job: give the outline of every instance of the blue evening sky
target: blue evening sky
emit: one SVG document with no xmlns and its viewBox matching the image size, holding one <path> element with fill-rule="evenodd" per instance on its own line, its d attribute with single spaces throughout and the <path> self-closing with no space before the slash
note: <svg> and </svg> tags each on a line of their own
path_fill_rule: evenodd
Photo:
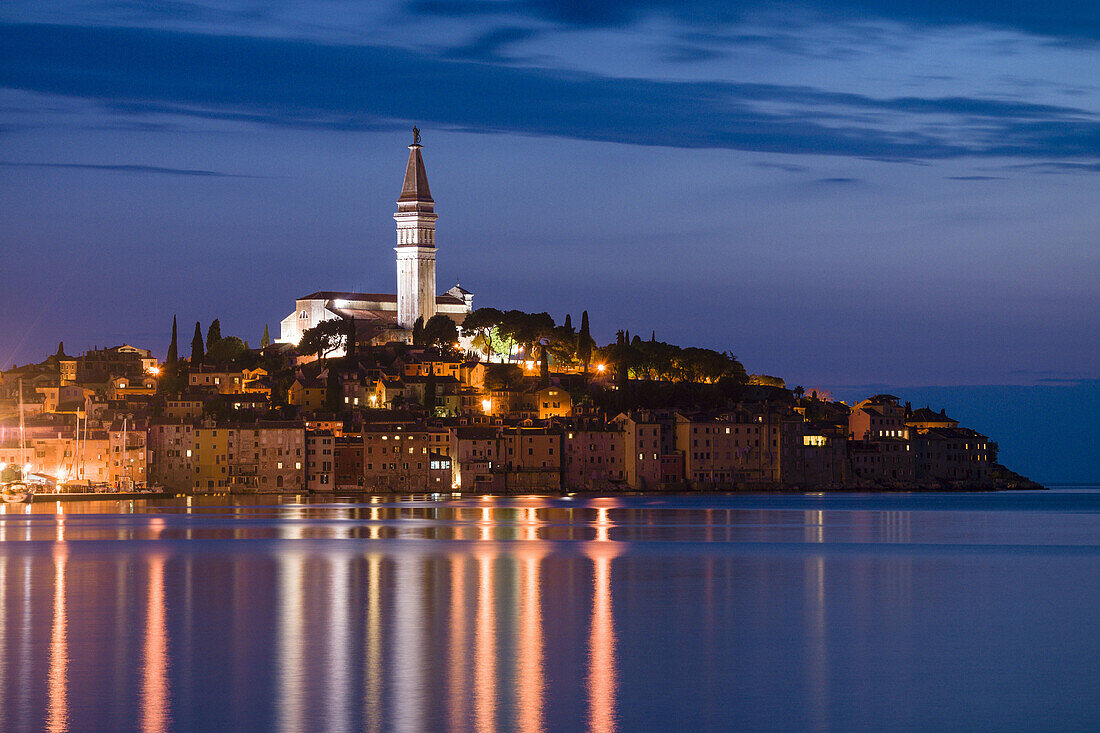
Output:
<svg viewBox="0 0 1100 733">
<path fill-rule="evenodd" d="M 318 289 L 394 290 L 393 212 L 413 123 L 419 126 L 437 211 L 440 289 L 460 280 L 480 305 L 590 314 L 598 339 L 611 340 L 616 329 L 732 351 L 749 369 L 807 385 L 1011 385 L 1082 390 L 1095 404 L 1100 367 L 1100 5 L 1095 0 L 746 2 L 480 0 L 278 1 L 5 0 L 0 6 L 0 245 L 8 271 L 0 297 L 0 364 L 41 359 L 63 338 L 70 352 L 129 340 L 164 351 L 173 313 L 185 332 L 218 316 L 224 331 L 257 343 L 266 322 L 274 333 L 296 297 Z"/>
</svg>

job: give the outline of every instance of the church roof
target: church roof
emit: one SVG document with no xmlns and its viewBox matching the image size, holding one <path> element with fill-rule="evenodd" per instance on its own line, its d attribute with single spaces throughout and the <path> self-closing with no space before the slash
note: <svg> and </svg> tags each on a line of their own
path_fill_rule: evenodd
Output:
<svg viewBox="0 0 1100 733">
<path fill-rule="evenodd" d="M 298 298 L 299 301 L 312 300 L 344 300 L 350 303 L 361 302 L 397 303 L 397 294 L 368 293 L 341 291 L 318 291 Z M 436 304 L 464 305 L 464 301 L 452 295 L 445 294 L 436 296 Z"/>
<path fill-rule="evenodd" d="M 434 202 L 431 196 L 423 160 L 420 152 L 421 147 L 417 142 L 409 146 L 410 152 L 399 202 Z"/>
</svg>

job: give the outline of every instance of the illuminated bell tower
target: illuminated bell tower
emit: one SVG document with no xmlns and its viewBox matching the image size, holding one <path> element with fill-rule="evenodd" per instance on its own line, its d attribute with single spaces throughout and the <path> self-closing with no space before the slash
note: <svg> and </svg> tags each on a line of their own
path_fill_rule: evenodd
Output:
<svg viewBox="0 0 1100 733">
<path fill-rule="evenodd" d="M 422 157 L 419 130 L 413 127 L 413 144 L 409 145 L 410 152 L 397 211 L 394 215 L 397 232 L 397 318 L 399 326 L 411 329 L 418 318 L 422 317 L 425 323 L 435 314 L 436 296 L 435 262 L 436 258 L 434 201 L 431 196 Z"/>
</svg>

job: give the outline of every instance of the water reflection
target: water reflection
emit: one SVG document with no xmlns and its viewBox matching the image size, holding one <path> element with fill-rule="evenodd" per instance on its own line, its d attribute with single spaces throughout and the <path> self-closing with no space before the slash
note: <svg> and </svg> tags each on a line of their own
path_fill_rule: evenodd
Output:
<svg viewBox="0 0 1100 733">
<path fill-rule="evenodd" d="M 1070 613 L 1082 629 L 1097 620 L 1095 597 L 1080 592 L 1082 577 L 1096 577 L 1095 514 L 1077 513 L 1061 532 L 1048 524 L 1012 554 L 1002 548 L 1013 527 L 1048 519 L 920 512 L 843 510 L 809 499 L 795 508 L 736 507 L 722 499 L 489 497 L 443 502 L 381 498 L 355 504 L 260 503 L 221 507 L 196 499 L 98 514 L 67 509 L 64 515 L 0 507 L 0 730 L 366 730 L 528 731 L 735 728 L 889 728 L 899 711 L 916 720 L 915 695 L 946 697 L 996 667 L 996 682 L 1014 693 L 998 709 L 1026 700 L 1036 684 L 1058 700 L 1088 699 L 1084 675 L 1054 673 L 1024 682 L 995 640 L 1028 634 L 1026 598 L 1058 599 L 1039 610 L 1048 624 Z M 1059 647 L 1060 665 L 1079 670 L 1100 652 L 1089 634 L 1074 647 Z M 1073 728 L 1083 717 L 1038 705 L 1031 706 L 1055 727 Z M 922 655 L 954 661 L 932 675 L 908 662 Z M 861 708 L 836 691 L 859 685 Z M 945 562 L 946 546 L 967 543 Z M 1012 590 L 974 594 L 973 587 Z"/>
<path fill-rule="evenodd" d="M 596 541 L 585 544 L 585 553 L 593 562 L 593 595 L 589 627 L 589 659 L 587 679 L 588 701 L 588 730 L 598 733 L 610 733 L 616 729 L 616 681 L 615 634 L 612 605 L 611 576 L 611 562 L 621 551 L 610 539 L 611 523 L 608 506 L 601 506 L 597 508 Z"/>
<path fill-rule="evenodd" d="M 49 668 L 47 681 L 48 695 L 46 729 L 52 733 L 67 730 L 69 723 L 68 698 L 68 622 L 66 606 L 66 596 L 65 577 L 68 551 L 64 544 L 64 525 L 63 518 L 59 517 L 57 528 L 58 538 L 53 553 L 55 572 L 53 598 L 53 613 L 49 652 Z"/>
<path fill-rule="evenodd" d="M 148 592 L 146 610 L 147 627 L 144 636 L 144 661 L 141 691 L 141 729 L 146 733 L 160 733 L 168 729 L 169 704 L 167 620 L 164 581 L 165 557 L 159 553 L 149 558 Z"/>
</svg>

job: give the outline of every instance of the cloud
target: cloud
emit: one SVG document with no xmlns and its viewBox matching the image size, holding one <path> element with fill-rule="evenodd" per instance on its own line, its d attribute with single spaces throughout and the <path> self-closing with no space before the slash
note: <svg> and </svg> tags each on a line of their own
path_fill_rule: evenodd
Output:
<svg viewBox="0 0 1100 733">
<path fill-rule="evenodd" d="M 1100 5 L 1093 0 L 1048 0 L 1039 8 L 1033 0 L 924 0 L 920 2 L 898 2 L 891 0 L 791 0 L 777 3 L 772 0 L 744 0 L 734 3 L 723 0 L 695 0 L 687 4 L 681 0 L 603 0 L 599 2 L 548 0 L 515 0 L 505 3 L 494 0 L 411 0 L 408 5 L 411 12 L 449 17 L 484 17 L 499 16 L 543 19 L 569 28 L 624 28 L 655 17 L 668 18 L 687 26 L 712 27 L 730 26 L 771 14 L 785 23 L 889 21 L 930 28 L 976 26 L 1015 30 L 1024 33 L 1078 42 L 1100 41 Z"/>
<path fill-rule="evenodd" d="M 1006 166 L 1011 169 L 1022 170 L 1029 170 L 1040 173 L 1047 174 L 1100 173 L 1100 161 L 1090 162 L 1049 161 L 1035 163 L 1017 164 Z"/>
<path fill-rule="evenodd" d="M 486 61 L 494 61 L 505 60 L 504 49 L 509 45 L 531 39 L 539 34 L 535 29 L 510 26 L 506 26 L 491 30 L 480 35 L 468 44 L 454 47 L 448 50 L 447 54 L 450 58 Z"/>
<path fill-rule="evenodd" d="M 944 177 L 948 180 L 971 181 L 1003 180 L 1003 177 L 983 175 L 961 175 L 957 176 L 950 176 Z"/>
<path fill-rule="evenodd" d="M 881 98 L 786 85 L 624 78 L 442 58 L 429 52 L 388 47 L 336 45 L 297 40 L 198 34 L 142 29 L 0 24 L 0 85 L 29 91 L 86 98 L 135 116 L 165 113 L 293 126 L 341 129 L 380 129 L 405 121 L 486 132 L 498 131 L 645 145 L 839 155 L 888 160 L 915 161 L 964 156 L 999 156 L 1063 161 L 1100 158 L 1100 117 L 1079 109 L 1009 100 L 959 97 L 909 97 Z"/>
<path fill-rule="evenodd" d="M 19 162 L 0 161 L 0 166 L 7 167 L 27 167 L 72 169 L 149 174 L 156 174 L 180 176 L 216 177 L 225 178 L 254 178 L 255 176 L 225 173 L 217 171 L 197 169 L 181 169 L 146 165 L 124 164 L 87 164 L 63 163 Z"/>
</svg>

